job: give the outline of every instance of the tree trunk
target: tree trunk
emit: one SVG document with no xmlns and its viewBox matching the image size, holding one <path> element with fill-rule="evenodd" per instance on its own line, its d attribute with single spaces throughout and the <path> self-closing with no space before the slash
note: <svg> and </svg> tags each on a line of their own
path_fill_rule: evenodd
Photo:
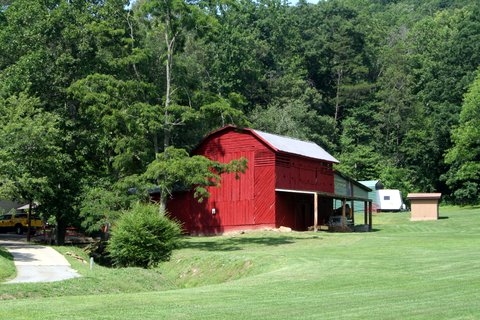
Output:
<svg viewBox="0 0 480 320">
<path fill-rule="evenodd" d="M 340 88 L 342 80 L 342 76 L 343 74 L 342 69 L 338 69 L 340 70 L 337 70 L 337 79 L 336 88 L 335 107 L 335 116 L 334 118 L 335 122 L 335 126 L 338 123 L 340 114 Z"/>
<path fill-rule="evenodd" d="M 27 242 L 30 242 L 31 240 L 31 221 L 32 209 L 33 201 L 31 200 L 29 200 L 29 207 L 27 217 Z"/>
<path fill-rule="evenodd" d="M 66 229 L 66 225 L 62 220 L 57 218 L 57 224 L 55 230 L 55 241 L 57 245 L 61 245 L 60 246 L 65 244 Z"/>
<path fill-rule="evenodd" d="M 171 103 L 172 85 L 172 75 L 173 59 L 175 40 L 175 34 L 170 38 L 170 33 L 171 28 L 170 21 L 169 17 L 167 15 L 166 24 L 167 27 L 165 31 L 165 41 L 167 48 L 166 71 L 166 86 L 164 110 L 164 139 L 163 143 L 164 151 L 170 146 L 171 130 L 171 123 L 169 119 L 169 111 L 168 109 Z M 160 190 L 159 208 L 159 212 L 161 213 L 165 212 L 167 201 L 168 196 L 166 192 Z"/>
<path fill-rule="evenodd" d="M 167 199 L 167 195 L 163 192 L 161 190 L 160 194 L 159 207 L 159 213 L 162 214 L 164 213 L 166 209 Z"/>
<path fill-rule="evenodd" d="M 164 150 L 170 145 L 170 126 L 171 124 L 168 118 L 169 116 L 168 109 L 171 103 L 172 85 L 172 77 L 173 57 L 175 41 L 175 37 L 174 34 L 170 40 L 168 29 L 169 29 L 169 21 L 167 18 L 167 29 L 165 32 L 165 39 L 167 47 L 166 72 L 166 82 L 165 103 L 164 108 L 165 106 L 164 115 Z"/>
</svg>

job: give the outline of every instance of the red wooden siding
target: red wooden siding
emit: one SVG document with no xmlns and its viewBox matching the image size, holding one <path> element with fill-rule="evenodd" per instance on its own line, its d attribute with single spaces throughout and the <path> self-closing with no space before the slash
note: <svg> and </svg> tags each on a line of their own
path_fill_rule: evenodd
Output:
<svg viewBox="0 0 480 320">
<path fill-rule="evenodd" d="M 183 222 L 184 229 L 188 232 L 194 234 L 203 234 L 220 233 L 231 230 L 286 226 L 296 230 L 305 230 L 309 226 L 313 225 L 313 195 L 282 192 L 276 192 L 275 188 L 308 191 L 334 192 L 334 177 L 331 164 L 325 161 L 311 159 L 286 153 L 278 152 L 247 129 L 243 130 L 227 127 L 209 135 L 196 149 L 195 154 L 203 155 L 211 159 L 222 162 L 226 162 L 244 157 L 248 160 L 248 168 L 246 172 L 240 175 L 240 179 L 236 179 L 234 174 L 222 174 L 221 186 L 209 189 L 211 196 L 202 203 L 198 203 L 191 192 L 177 193 L 167 206 L 172 216 Z M 329 203 L 321 203 L 326 207 Z M 214 214 L 211 209 L 216 209 Z"/>
<path fill-rule="evenodd" d="M 309 159 L 298 157 L 291 155 L 286 155 L 278 154 L 276 160 L 276 188 L 296 190 L 315 191 L 327 192 L 334 193 L 334 176 L 331 163 L 319 160 Z"/>
<path fill-rule="evenodd" d="M 275 154 L 270 150 L 261 150 L 256 152 L 255 157 L 254 172 L 255 206 L 255 223 L 275 227 L 275 169 L 274 171 Z"/>
<path fill-rule="evenodd" d="M 218 218 L 214 216 L 206 214 L 208 209 L 206 203 L 198 203 L 193 197 L 193 192 L 180 192 L 174 194 L 173 198 L 167 204 L 168 211 L 172 217 L 181 222 L 184 231 L 188 233 L 203 234 L 207 234 L 214 233 L 214 229 L 218 227 L 220 224 L 217 220 Z M 222 232 L 222 230 L 218 230 L 218 232 Z"/>
<path fill-rule="evenodd" d="M 228 230 L 238 226 L 246 226 L 255 224 L 254 213 L 254 170 L 249 167 L 254 165 L 255 157 L 255 150 L 262 146 L 259 142 L 253 139 L 250 135 L 232 131 L 211 139 L 198 150 L 200 152 L 211 159 L 225 163 L 243 157 L 247 159 L 249 168 L 245 173 L 240 175 L 239 179 L 235 179 L 235 174 L 226 174 L 222 175 L 221 187 L 209 188 L 211 195 L 208 200 L 211 207 L 216 209 L 216 214 L 221 221 L 223 227 Z"/>
<path fill-rule="evenodd" d="M 204 155 L 211 159 L 225 163 L 243 157 L 248 160 L 248 168 L 245 173 L 240 175 L 240 179 L 236 179 L 235 174 L 222 174 L 221 186 L 209 188 L 210 196 L 203 205 L 190 205 L 191 215 L 197 219 L 178 217 L 183 221 L 187 220 L 183 227 L 190 233 L 209 233 L 209 228 L 205 228 L 205 223 L 212 223 L 212 231 L 222 230 L 222 232 L 242 228 L 253 228 L 262 225 L 274 226 L 274 187 L 273 152 L 250 134 L 243 132 L 232 131 L 217 135 L 212 135 L 202 143 L 195 153 Z M 261 171 L 255 169 L 256 158 L 270 163 L 270 169 L 263 172 L 272 181 L 260 189 L 256 189 L 255 178 L 257 174 L 263 175 Z M 211 213 L 215 207 L 215 216 Z M 257 205 L 258 199 L 262 201 Z M 263 167 L 268 164 L 264 162 Z M 172 204 L 172 212 L 174 211 Z"/>
</svg>

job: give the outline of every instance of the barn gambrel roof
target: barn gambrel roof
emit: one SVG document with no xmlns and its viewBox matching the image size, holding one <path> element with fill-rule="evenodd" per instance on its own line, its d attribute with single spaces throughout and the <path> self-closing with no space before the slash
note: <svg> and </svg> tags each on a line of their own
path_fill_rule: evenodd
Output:
<svg viewBox="0 0 480 320">
<path fill-rule="evenodd" d="M 337 163 L 340 162 L 321 147 L 314 142 L 306 141 L 278 135 L 264 132 L 258 130 L 250 129 L 254 134 L 269 145 L 276 151 L 284 152 L 294 154 L 311 158 L 323 160 L 331 162 Z"/>
<path fill-rule="evenodd" d="M 221 135 L 223 132 L 231 130 L 250 134 L 263 143 L 275 152 L 286 153 L 334 163 L 339 163 L 339 161 L 316 143 L 279 135 L 268 133 L 262 131 L 249 128 L 239 128 L 231 125 L 227 125 L 207 135 L 197 147 L 197 148 L 211 137 Z"/>
</svg>

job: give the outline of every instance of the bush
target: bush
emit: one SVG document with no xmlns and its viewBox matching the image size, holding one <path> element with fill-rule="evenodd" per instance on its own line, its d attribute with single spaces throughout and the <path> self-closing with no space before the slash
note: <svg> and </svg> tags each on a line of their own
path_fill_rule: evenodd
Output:
<svg viewBox="0 0 480 320">
<path fill-rule="evenodd" d="M 159 207 L 154 205 L 137 204 L 134 208 L 122 215 L 115 225 L 112 228 L 111 237 L 107 249 L 114 265 L 120 267 L 127 267 L 134 266 L 146 268 L 157 266 L 160 262 L 169 260 L 172 251 L 180 246 L 181 240 L 181 228 L 179 223 L 171 220 L 162 213 L 159 212 Z"/>
</svg>

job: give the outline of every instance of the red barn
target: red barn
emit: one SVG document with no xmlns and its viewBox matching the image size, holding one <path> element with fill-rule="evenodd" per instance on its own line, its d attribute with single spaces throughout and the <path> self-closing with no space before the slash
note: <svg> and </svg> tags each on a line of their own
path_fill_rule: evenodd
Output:
<svg viewBox="0 0 480 320">
<path fill-rule="evenodd" d="M 244 129 L 228 126 L 211 133 L 203 140 L 193 153 L 199 155 L 203 155 L 213 160 L 226 162 L 243 157 L 248 160 L 248 170 L 237 179 L 234 174 L 222 174 L 221 186 L 209 188 L 211 196 L 200 203 L 193 197 L 193 192 L 179 192 L 174 194 L 168 205 L 168 210 L 172 216 L 182 222 L 185 231 L 191 234 L 219 234 L 227 231 L 264 228 L 276 228 L 283 226 L 301 231 L 318 224 L 325 224 L 332 212 L 332 200 L 334 196 L 334 174 L 332 166 L 337 160 L 317 144 L 249 129 Z"/>
</svg>

